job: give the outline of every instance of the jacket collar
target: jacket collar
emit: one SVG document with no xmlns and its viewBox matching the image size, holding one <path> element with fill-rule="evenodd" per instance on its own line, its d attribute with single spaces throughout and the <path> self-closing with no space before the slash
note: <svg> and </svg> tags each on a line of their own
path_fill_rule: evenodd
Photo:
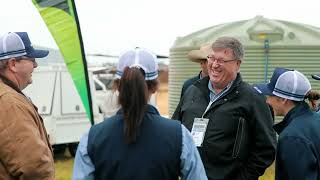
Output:
<svg viewBox="0 0 320 180">
<path fill-rule="evenodd" d="M 209 96 L 208 96 L 210 92 L 209 91 L 208 86 L 209 80 L 209 76 L 202 78 L 201 80 L 197 81 L 196 82 L 194 85 L 199 88 L 202 92 L 204 94 L 205 94 L 208 99 L 209 102 Z M 230 92 L 234 89 L 239 86 L 239 85 L 242 81 L 242 77 L 241 77 L 240 73 L 238 73 L 236 78 L 230 88 L 224 95 L 228 94 Z"/>
<path fill-rule="evenodd" d="M 206 77 L 205 77 L 195 82 L 194 85 L 203 93 L 201 94 L 205 94 L 205 96 L 208 102 L 209 102 L 209 96 L 208 96 L 210 92 L 209 91 L 208 86 L 207 88 L 209 80 L 209 76 L 208 76 Z"/>
<path fill-rule="evenodd" d="M 1 74 L 0 73 L 0 78 L 1 82 L 2 82 L 17 92 L 25 96 L 22 92 L 18 87 L 16 84 L 15 84 L 9 79 L 5 76 Z"/>
<path fill-rule="evenodd" d="M 146 113 L 155 114 L 156 115 L 160 115 L 160 114 L 157 109 L 153 106 L 149 104 L 147 104 L 146 111 Z M 120 115 L 124 114 L 123 109 L 124 108 L 120 108 L 117 112 L 117 113 L 115 114 Z"/>
<path fill-rule="evenodd" d="M 293 119 L 302 115 L 306 112 L 309 111 L 309 107 L 307 103 L 306 102 L 302 102 L 298 104 L 288 112 L 282 121 L 278 123 L 273 126 L 275 131 L 279 134 L 291 123 Z"/>
<path fill-rule="evenodd" d="M 231 91 L 235 88 L 239 86 L 242 81 L 242 77 L 241 77 L 240 73 L 238 73 L 236 79 L 235 78 L 234 82 L 231 87 L 229 91 Z"/>
<path fill-rule="evenodd" d="M 198 77 L 200 79 L 204 78 L 201 76 L 202 71 L 200 71 Z"/>
</svg>

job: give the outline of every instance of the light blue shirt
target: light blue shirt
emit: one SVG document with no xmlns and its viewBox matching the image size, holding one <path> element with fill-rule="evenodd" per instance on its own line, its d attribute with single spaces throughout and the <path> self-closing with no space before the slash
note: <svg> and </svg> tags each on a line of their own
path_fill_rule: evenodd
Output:
<svg viewBox="0 0 320 180">
<path fill-rule="evenodd" d="M 210 92 L 209 97 L 210 95 L 210 101 L 214 102 L 216 101 L 224 94 L 230 89 L 234 81 L 231 81 L 220 93 L 216 93 L 214 89 L 213 88 L 212 84 L 209 80 L 208 84 L 208 88 Z"/>
<path fill-rule="evenodd" d="M 187 129 L 181 124 L 182 132 L 182 152 L 180 158 L 180 162 L 181 180 L 207 180 L 206 174 L 198 151 L 194 143 L 191 135 Z M 88 133 L 83 135 L 80 141 L 77 151 L 74 163 L 73 175 L 72 180 L 94 180 L 94 174 L 95 168 L 89 156 L 87 151 L 88 137 Z"/>
</svg>

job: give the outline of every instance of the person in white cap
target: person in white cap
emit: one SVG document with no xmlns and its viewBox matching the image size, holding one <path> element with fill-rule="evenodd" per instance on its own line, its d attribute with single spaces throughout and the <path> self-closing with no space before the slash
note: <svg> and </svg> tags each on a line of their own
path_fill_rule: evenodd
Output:
<svg viewBox="0 0 320 180">
<path fill-rule="evenodd" d="M 0 102 L 1 106 L 0 111 L 0 179 L 6 180 L 13 179 L 35 180 L 46 179 L 50 180 L 55 179 L 54 164 L 52 149 L 41 117 L 38 113 L 37 108 L 21 91 L 32 83 L 32 72 L 37 66 L 36 58 L 42 58 L 47 56 L 49 52 L 46 50 L 40 50 L 34 49 L 26 32 L 11 32 L 0 37 Z"/>
<path fill-rule="evenodd" d="M 187 56 L 189 60 L 193 61 L 191 62 L 199 63 L 200 65 L 201 70 L 199 74 L 196 76 L 189 79 L 185 81 L 182 87 L 181 93 L 181 97 L 183 96 L 185 92 L 188 88 L 190 86 L 195 82 L 200 79 L 208 76 L 207 61 L 207 56 L 212 52 L 211 45 L 212 44 L 205 44 L 201 46 L 199 50 L 193 50 L 189 52 Z"/>
<path fill-rule="evenodd" d="M 134 180 L 177 180 L 180 175 L 182 180 L 206 180 L 205 171 L 198 152 L 187 129 L 177 121 L 170 120 L 160 116 L 156 108 L 147 103 L 149 98 L 158 88 L 158 66 L 155 55 L 147 50 L 139 48 L 128 51 L 121 55 L 118 63 L 116 76 L 120 78 L 118 89 L 119 93 L 119 102 L 121 108 L 116 115 L 103 121 L 102 123 L 92 126 L 89 132 L 82 137 L 77 151 L 75 159 L 72 179 L 77 180 L 83 179 Z"/>
<path fill-rule="evenodd" d="M 267 96 L 267 102 L 274 108 L 275 115 L 280 116 L 284 116 L 283 120 L 274 126 L 274 128 L 279 135 L 278 140 L 276 158 L 275 180 L 300 180 L 304 179 L 313 180 L 320 180 L 320 115 L 313 111 L 305 101 L 306 98 L 310 101 L 319 100 L 320 94 L 315 91 L 311 90 L 311 85 L 308 79 L 299 71 L 280 68 L 276 68 L 268 84 L 258 84 L 255 88 L 263 94 Z"/>
</svg>

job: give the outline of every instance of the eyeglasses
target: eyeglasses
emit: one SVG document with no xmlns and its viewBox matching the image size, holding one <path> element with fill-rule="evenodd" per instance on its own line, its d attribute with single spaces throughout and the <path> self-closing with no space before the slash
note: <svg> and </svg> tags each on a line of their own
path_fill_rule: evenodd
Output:
<svg viewBox="0 0 320 180">
<path fill-rule="evenodd" d="M 212 62 L 217 62 L 215 63 L 222 65 L 220 64 L 225 64 L 225 63 L 237 60 L 239 59 L 229 59 L 231 60 L 218 59 L 213 56 L 207 56 L 208 61 L 214 63 Z"/>
</svg>

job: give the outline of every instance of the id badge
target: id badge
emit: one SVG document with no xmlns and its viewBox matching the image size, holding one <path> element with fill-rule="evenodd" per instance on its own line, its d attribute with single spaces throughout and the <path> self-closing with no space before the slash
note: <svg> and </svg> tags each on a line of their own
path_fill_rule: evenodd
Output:
<svg viewBox="0 0 320 180">
<path fill-rule="evenodd" d="M 192 137 L 194 142 L 197 147 L 201 147 L 202 143 L 203 143 L 204 137 L 209 120 L 210 119 L 204 118 L 195 118 L 194 121 L 193 126 L 191 132 Z"/>
</svg>

